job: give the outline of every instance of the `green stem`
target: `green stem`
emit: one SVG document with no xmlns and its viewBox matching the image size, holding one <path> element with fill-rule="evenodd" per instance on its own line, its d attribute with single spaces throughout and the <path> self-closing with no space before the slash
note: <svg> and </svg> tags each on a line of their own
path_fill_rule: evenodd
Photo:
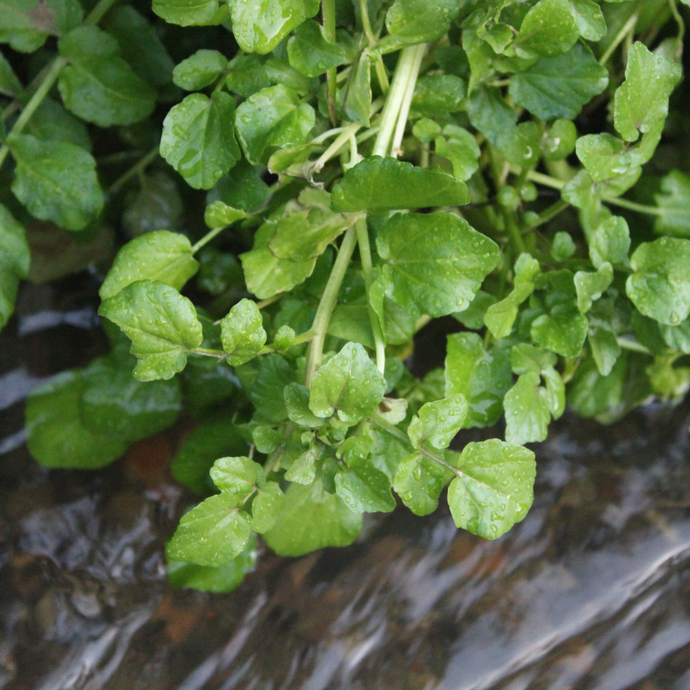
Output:
<svg viewBox="0 0 690 690">
<path fill-rule="evenodd" d="M 528 179 L 539 184 L 555 189 L 562 190 L 565 186 L 566 183 L 553 177 L 532 170 L 528 174 Z"/>
<path fill-rule="evenodd" d="M 515 212 L 511 209 L 504 208 L 502 211 L 510 239 L 517 254 L 526 253 L 529 251 L 528 250 L 519 228 Z"/>
<path fill-rule="evenodd" d="M 654 354 L 647 348 L 636 341 L 620 337 L 618 337 L 617 340 L 619 346 L 623 349 L 648 355 Z"/>
<path fill-rule="evenodd" d="M 96 25 L 118 0 L 100 0 L 98 3 L 84 21 L 84 25 Z"/>
<path fill-rule="evenodd" d="M 336 41 L 336 5 L 335 0 L 323 0 L 322 4 L 323 24 L 327 39 L 335 44 Z M 337 70 L 337 68 L 332 67 L 327 73 L 328 101 L 328 109 L 331 121 L 334 126 L 336 125 Z"/>
<path fill-rule="evenodd" d="M 393 436 L 400 441 L 444 468 L 450 471 L 457 476 L 465 476 L 460 470 L 454 467 L 441 457 L 432 451 L 422 447 L 418 449 L 414 447 L 406 434 L 390 423 L 375 413 L 371 418 L 372 423 Z"/>
<path fill-rule="evenodd" d="M 533 225 L 530 225 L 529 230 L 533 230 L 542 225 L 549 222 L 567 208 L 571 205 L 563 200 L 559 200 L 543 211 L 539 216 L 539 221 Z"/>
<path fill-rule="evenodd" d="M 416 47 L 416 52 L 414 56 L 414 61 L 410 70 L 407 83 L 401 104 L 398 116 L 397 123 L 391 146 L 391 156 L 396 157 L 400 153 L 405 130 L 420 68 L 426 49 L 426 44 L 421 44 Z"/>
<path fill-rule="evenodd" d="M 647 215 L 659 216 L 664 215 L 664 210 L 660 208 L 637 203 L 620 198 L 604 198 L 602 201 L 609 204 Z"/>
<path fill-rule="evenodd" d="M 629 32 L 633 31 L 638 19 L 638 14 L 634 12 L 615 37 L 612 42 L 601 57 L 599 61 L 600 65 L 604 66 L 615 50 L 625 38 Z"/>
<path fill-rule="evenodd" d="M 356 134 L 361 127 L 361 125 L 357 123 L 353 123 L 344 129 L 314 164 L 313 169 L 314 173 L 319 173 L 323 168 L 327 162 L 337 154 L 341 148 L 347 144 L 352 136 Z"/>
<path fill-rule="evenodd" d="M 366 290 L 369 296 L 373 279 L 373 270 L 370 245 L 366 217 L 358 219 L 355 225 Z M 385 369 L 386 354 L 385 353 L 385 341 L 378 316 L 373 309 L 369 301 L 368 308 L 375 343 L 376 359 L 377 368 L 383 373 Z"/>
<path fill-rule="evenodd" d="M 675 0 L 668 0 L 671 11 L 676 22 L 678 27 L 678 35 L 677 39 L 679 44 L 682 46 L 683 41 L 685 32 L 685 23 L 677 7 Z"/>
<path fill-rule="evenodd" d="M 390 85 L 383 60 L 381 56 L 379 56 L 375 63 L 375 67 L 378 81 L 382 92 L 385 97 L 390 89 Z"/>
<path fill-rule="evenodd" d="M 133 177 L 141 173 L 159 154 L 158 146 L 152 149 L 117 179 L 107 190 L 109 194 L 113 194 L 117 192 Z"/>
<path fill-rule="evenodd" d="M 222 226 L 212 230 L 202 237 L 199 241 L 192 245 L 191 249 L 192 255 L 198 251 L 208 243 L 212 240 L 229 226 Z"/>
<path fill-rule="evenodd" d="M 368 10 L 368 5 L 367 0 L 359 0 L 360 12 L 361 13 L 362 25 L 370 47 L 375 47 L 377 40 L 373 32 L 370 21 Z"/>
<path fill-rule="evenodd" d="M 379 130 L 372 155 L 386 157 L 389 152 L 390 143 L 393 136 L 409 79 L 410 74 L 414 66 L 418 47 L 414 46 L 403 49 L 400 55 L 391 87 L 387 95 L 386 101 L 379 124 Z"/>
<path fill-rule="evenodd" d="M 351 259 L 356 243 L 356 228 L 352 226 L 347 230 L 342 243 L 338 255 L 322 297 L 311 330 L 313 337 L 308 347 L 307 354 L 305 379 L 306 385 L 310 389 L 315 374 L 321 362 L 326 333 L 333 310 L 336 305 L 338 293 Z"/>
</svg>

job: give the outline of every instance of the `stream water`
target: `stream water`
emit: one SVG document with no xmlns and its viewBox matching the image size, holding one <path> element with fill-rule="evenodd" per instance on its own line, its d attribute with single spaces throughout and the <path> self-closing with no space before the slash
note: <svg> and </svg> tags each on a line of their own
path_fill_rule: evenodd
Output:
<svg viewBox="0 0 690 690">
<path fill-rule="evenodd" d="M 498 541 L 487 542 L 455 529 L 447 509 L 420 520 L 403 509 L 370 519 L 361 540 L 347 549 L 321 551 L 299 559 L 280 559 L 267 552 L 239 589 L 225 596 L 172 590 L 166 582 L 162 545 L 189 499 L 168 477 L 164 466 L 174 450 L 175 437 L 162 436 L 133 448 L 126 458 L 99 472 L 49 471 L 37 466 L 24 446 L 23 399 L 37 382 L 65 368 L 82 364 L 104 348 L 93 309 L 93 291 L 87 279 L 78 279 L 64 299 L 52 287 L 25 287 L 16 317 L 0 338 L 0 688 L 15 690 L 263 690 L 283 688 L 293 690 L 687 690 L 690 686 L 690 518 L 689 405 L 673 410 L 651 407 L 607 428 L 567 416 L 554 426 L 549 442 L 536 446 L 538 469 L 535 505 L 524 522 Z"/>
</svg>

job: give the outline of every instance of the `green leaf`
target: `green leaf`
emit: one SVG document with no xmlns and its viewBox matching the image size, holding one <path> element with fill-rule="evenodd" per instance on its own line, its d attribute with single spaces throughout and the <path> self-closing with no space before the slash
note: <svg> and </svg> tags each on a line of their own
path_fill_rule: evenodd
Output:
<svg viewBox="0 0 690 690">
<path fill-rule="evenodd" d="M 271 86 L 271 81 L 268 76 L 264 63 L 257 55 L 237 55 L 230 63 L 230 72 L 226 80 L 226 86 L 232 92 L 246 98 L 261 90 Z"/>
<path fill-rule="evenodd" d="M 571 10 L 581 36 L 585 39 L 591 41 L 599 41 L 606 35 L 607 29 L 607 25 L 601 7 L 593 0 L 571 0 Z"/>
<path fill-rule="evenodd" d="M 196 189 L 209 189 L 236 164 L 240 157 L 240 151 L 234 134 L 235 100 L 225 92 L 215 91 L 210 98 L 203 94 L 197 93 L 189 95 L 180 103 L 171 109 L 164 121 L 160 147 L 161 156 L 184 177 L 188 184 Z"/>
<path fill-rule="evenodd" d="M 393 487 L 404 503 L 415 515 L 421 516 L 428 515 L 434 512 L 438 506 L 438 498 L 446 483 L 450 473 L 418 452 L 414 452 L 399 463 L 395 476 Z"/>
<path fill-rule="evenodd" d="M 224 457 L 215 461 L 210 471 L 210 476 L 215 485 L 222 493 L 235 495 L 242 498 L 253 492 L 255 486 L 264 484 L 265 480 L 262 466 L 246 457 Z"/>
<path fill-rule="evenodd" d="M 297 383 L 291 383 L 284 388 L 284 398 L 288 416 L 290 420 L 301 426 L 311 428 L 315 428 L 325 425 L 325 420 L 314 415 L 309 408 L 309 390 L 304 386 Z"/>
<path fill-rule="evenodd" d="M 312 442 L 309 449 L 298 456 L 291 465 L 285 475 L 287 481 L 294 482 L 303 485 L 310 485 L 314 482 L 316 475 L 316 464 L 323 453 L 323 446 L 316 442 Z"/>
<path fill-rule="evenodd" d="M 576 42 L 580 32 L 569 0 L 541 0 L 530 9 L 523 20 L 518 37 L 513 44 L 517 53 L 522 57 L 546 56 L 551 57 L 565 53 L 571 49 Z"/>
<path fill-rule="evenodd" d="M 153 4 L 152 9 L 156 14 L 167 22 L 183 26 L 196 25 L 202 25 L 211 23 L 219 9 L 219 0 L 153 0 Z"/>
<path fill-rule="evenodd" d="M 95 359 L 82 373 L 84 384 L 80 408 L 82 420 L 86 427 L 94 433 L 105 434 L 129 443 L 151 436 L 171 426 L 177 418 L 182 408 L 182 398 L 180 385 L 178 380 L 142 382 L 132 377 L 133 361 L 129 357 L 120 362 L 112 356 Z"/>
<path fill-rule="evenodd" d="M 4 55 L 0 52 L 0 93 L 10 97 L 15 97 L 19 95 L 23 92 L 23 87 L 10 63 Z"/>
<path fill-rule="evenodd" d="M 360 344 L 349 343 L 317 371 L 312 384 L 309 408 L 317 417 L 326 418 L 337 412 L 339 419 L 351 426 L 374 412 L 384 395 L 386 387 L 385 380 Z"/>
<path fill-rule="evenodd" d="M 277 519 L 281 511 L 285 501 L 285 497 L 278 483 L 274 482 L 267 482 L 258 492 L 252 503 L 252 529 L 260 534 L 267 532 L 273 529 L 277 523 Z"/>
<path fill-rule="evenodd" d="M 83 10 L 79 0 L 1 0 L 0 5 L 0 42 L 9 44 L 14 50 L 30 53 L 41 47 L 49 35 L 62 35 L 80 24 L 83 18 Z"/>
<path fill-rule="evenodd" d="M 463 128 L 448 124 L 443 130 L 444 136 L 440 136 L 435 139 L 435 153 L 449 159 L 453 167 L 454 176 L 459 180 L 466 181 L 475 173 L 479 166 L 478 161 L 481 153 L 474 136 Z"/>
<path fill-rule="evenodd" d="M 293 30 L 308 18 L 314 16 L 318 11 L 320 4 L 319 0 L 234 0 L 231 4 L 233 33 L 242 50 L 262 54 L 269 53 Z"/>
<path fill-rule="evenodd" d="M 448 447 L 459 430 L 464 426 L 469 407 L 464 395 L 456 394 L 445 399 L 424 404 L 419 411 L 418 416 L 413 417 L 407 431 L 412 445 L 421 448 L 427 441 L 433 448 L 444 449 Z"/>
<path fill-rule="evenodd" d="M 257 542 L 256 537 L 251 537 L 243 551 L 229 562 L 219 566 L 203 566 L 196 564 L 168 559 L 167 570 L 169 582 L 174 589 L 187 588 L 216 594 L 227 593 L 235 589 L 243 580 L 246 574 L 252 570 L 256 562 L 257 552 L 256 548 Z"/>
<path fill-rule="evenodd" d="M 287 45 L 288 58 L 291 66 L 310 78 L 317 77 L 331 69 L 347 63 L 348 59 L 343 48 L 336 43 L 329 41 L 322 26 L 317 21 L 307 20 L 295 29 Z"/>
<path fill-rule="evenodd" d="M 99 291 L 102 300 L 112 297 L 133 282 L 147 279 L 161 282 L 179 291 L 198 270 L 200 264 L 194 259 L 191 245 L 186 236 L 164 230 L 144 234 L 132 240 L 120 249 Z"/>
<path fill-rule="evenodd" d="M 196 91 L 212 84 L 228 69 L 228 60 L 219 52 L 215 50 L 201 49 L 178 64 L 173 70 L 173 82 L 179 87 L 188 91 Z"/>
<path fill-rule="evenodd" d="M 214 201 L 207 206 L 204 216 L 204 220 L 207 226 L 212 229 L 226 227 L 247 216 L 246 212 L 231 207 L 221 201 Z"/>
<path fill-rule="evenodd" d="M 471 228 L 466 221 L 453 214 L 439 212 L 430 214 L 396 214 L 380 231 L 377 238 L 378 253 L 385 262 L 384 275 L 392 290 L 392 298 L 406 309 L 418 309 L 420 313 L 435 317 L 461 311 L 469 306 L 484 279 L 500 262 L 499 250 L 494 242 Z"/>
<path fill-rule="evenodd" d="M 593 302 L 599 299 L 612 283 L 613 279 L 613 270 L 610 263 L 604 262 L 595 273 L 579 271 L 575 274 L 574 281 L 577 293 L 577 298 L 578 308 L 582 314 L 587 313 L 591 307 Z"/>
<path fill-rule="evenodd" d="M 641 244 L 631 257 L 631 265 L 634 272 L 628 279 L 626 285 L 627 295 L 641 313 L 663 324 L 676 326 L 687 319 L 690 311 L 690 240 L 664 237 L 653 242 Z"/>
<path fill-rule="evenodd" d="M 624 141 L 606 133 L 595 135 L 587 135 L 578 139 L 576 147 L 577 155 L 594 181 L 599 182 L 611 179 L 629 172 L 642 163 L 634 149 L 627 152 L 628 145 Z"/>
<path fill-rule="evenodd" d="M 495 539 L 506 533 L 511 527 L 525 517 L 533 502 L 533 488 L 536 472 L 535 456 L 533 452 L 520 446 L 505 444 L 495 438 L 481 443 L 469 443 L 462 452 L 460 463 L 461 475 L 452 481 L 448 490 L 448 502 L 455 525 L 487 539 Z"/>
<path fill-rule="evenodd" d="M 30 251 L 23 226 L 15 219 L 7 208 L 0 204 L 0 330 L 4 327 L 13 312 L 18 288 L 19 280 L 28 277 L 30 261 Z"/>
<path fill-rule="evenodd" d="M 326 492 L 321 481 L 317 479 L 309 487 L 293 483 L 287 490 L 283 506 L 276 519 L 276 527 L 262 535 L 268 546 L 280 556 L 300 556 L 318 549 L 331 546 L 348 546 L 358 537 L 362 524 L 362 517 L 350 510 L 339 496 Z"/>
<path fill-rule="evenodd" d="M 460 333 L 448 336 L 448 343 L 445 364 L 446 395 L 451 396 L 462 394 L 467 400 L 469 407 L 466 423 L 467 427 L 482 427 L 494 425 L 502 412 L 502 399 L 512 384 L 512 379 L 508 349 L 504 347 L 496 347 L 486 350 L 479 335 L 472 333 Z"/>
<path fill-rule="evenodd" d="M 122 217 L 122 225 L 129 234 L 136 237 L 146 233 L 161 230 L 176 230 L 180 224 L 179 222 L 184 210 L 182 198 L 179 192 L 177 184 L 168 173 L 160 171 L 154 171 L 149 174 L 141 176 L 142 183 L 139 191 L 125 210 Z"/>
<path fill-rule="evenodd" d="M 458 76 L 445 74 L 422 77 L 417 82 L 411 107 L 414 112 L 423 116 L 440 118 L 448 114 L 460 111 L 466 95 L 466 89 L 465 82 Z"/>
<path fill-rule="evenodd" d="M 407 45 L 413 45 L 435 41 L 449 30 L 451 22 L 458 16 L 459 10 L 458 3 L 454 0 L 396 0 L 386 14 L 386 27 L 391 36 L 381 41 L 381 46 L 384 51 Z"/>
<path fill-rule="evenodd" d="M 349 119 L 359 123 L 365 127 L 370 127 L 370 114 L 372 102 L 371 75 L 371 65 L 367 51 L 365 49 L 360 56 L 354 69 L 353 77 L 349 83 L 347 89 L 347 100 L 345 103 L 345 112 Z"/>
<path fill-rule="evenodd" d="M 276 353 L 262 358 L 257 378 L 249 393 L 250 398 L 260 415 L 271 422 L 278 423 L 288 418 L 287 410 L 285 404 L 283 394 L 285 387 L 294 382 L 296 377 L 294 370 L 284 358 Z"/>
<path fill-rule="evenodd" d="M 102 127 L 108 127 L 115 124 L 124 125 L 135 123 L 151 114 L 156 103 L 156 92 L 154 88 L 135 74 L 127 62 L 121 58 L 119 44 L 113 36 L 93 26 L 81 26 L 60 39 L 58 44 L 60 55 L 69 59 L 69 63 L 60 73 L 58 85 L 63 102 L 70 111 L 82 119 Z"/>
<path fill-rule="evenodd" d="M 515 267 L 514 287 L 510 294 L 498 303 L 489 306 L 484 317 L 484 322 L 491 332 L 493 336 L 499 339 L 506 337 L 511 333 L 514 322 L 517 316 L 519 305 L 525 301 L 534 291 L 534 279 L 540 272 L 539 262 L 528 254 L 524 253 L 518 257 Z"/>
<path fill-rule="evenodd" d="M 375 467 L 371 461 L 365 458 L 357 458 L 349 461 L 347 468 L 340 469 L 335 476 L 335 483 L 336 493 L 354 513 L 372 512 L 391 512 L 397 505 L 392 495 L 390 481 L 386 474 Z"/>
<path fill-rule="evenodd" d="M 545 159 L 548 161 L 558 161 L 566 158 L 575 150 L 577 137 L 577 130 L 575 125 L 572 121 L 564 119 L 557 119 L 551 126 L 544 135 L 540 143 L 540 146 Z"/>
<path fill-rule="evenodd" d="M 690 238 L 690 177 L 678 170 L 673 170 L 662 179 L 660 192 L 655 195 L 656 203 L 663 213 L 656 219 L 654 229 L 659 234 Z"/>
<path fill-rule="evenodd" d="M 171 466 L 171 471 L 174 478 L 191 489 L 198 495 L 202 496 L 213 492 L 214 487 L 210 478 L 209 471 L 218 457 L 241 456 L 248 450 L 248 445 L 237 429 L 226 417 L 222 416 L 214 419 L 205 419 L 193 430 L 180 450 L 173 459 Z"/>
<path fill-rule="evenodd" d="M 572 257 L 576 251 L 576 247 L 570 234 L 564 231 L 560 231 L 555 234 L 552 244 L 551 251 L 551 256 L 557 261 L 562 262 Z"/>
<path fill-rule="evenodd" d="M 104 204 L 104 196 L 95 171 L 95 160 L 88 152 L 70 143 L 56 141 L 44 142 L 30 135 L 12 133 L 7 138 L 6 142 L 17 164 L 12 190 L 33 216 L 42 220 L 51 220 L 61 227 L 75 231 L 82 230 L 100 214 Z"/>
<path fill-rule="evenodd" d="M 504 400 L 506 423 L 506 441 L 511 444 L 518 445 L 531 442 L 542 441 L 546 439 L 550 415 L 548 404 L 540 388 L 540 375 L 532 370 L 519 376 L 517 383 L 506 393 Z"/>
<path fill-rule="evenodd" d="M 263 89 L 249 97 L 237 110 L 237 133 L 248 161 L 253 164 L 265 163 L 272 148 L 277 147 L 295 146 L 304 143 L 315 122 L 315 113 L 312 107 L 305 103 L 300 103 L 297 94 L 284 86 L 279 85 Z"/>
<path fill-rule="evenodd" d="M 80 402 L 85 387 L 81 370 L 73 370 L 61 373 L 34 389 L 28 398 L 26 410 L 27 444 L 30 452 L 42 465 L 52 468 L 67 468 L 94 469 L 107 465 L 126 451 L 127 443 L 122 439 L 94 432 L 85 426 L 80 415 Z"/>
<path fill-rule="evenodd" d="M 166 555 L 172 560 L 189 562 L 207 566 L 220 566 L 226 564 L 241 553 L 245 549 L 251 533 L 250 519 L 247 514 L 238 510 L 239 497 L 229 494 L 220 494 L 206 499 L 182 517 L 175 533 L 166 548 Z"/>
<path fill-rule="evenodd" d="M 299 262 L 320 256 L 329 244 L 352 225 L 353 220 L 341 214 L 333 213 L 329 207 L 329 194 L 318 190 L 306 189 L 300 194 L 299 199 L 289 203 L 282 217 L 273 222 L 275 233 L 268 244 L 272 253 L 280 259 L 289 259 L 295 262 Z"/>
<path fill-rule="evenodd" d="M 261 178 L 258 171 L 243 158 L 239 163 L 232 168 L 229 173 L 221 178 L 207 196 L 207 203 L 211 204 L 219 200 L 230 207 L 249 212 L 265 203 L 269 195 L 269 188 Z"/>
<path fill-rule="evenodd" d="M 47 141 L 57 140 L 70 143 L 90 151 L 93 146 L 85 124 L 70 113 L 60 104 L 46 97 L 40 104 L 26 127 L 25 132 L 39 139 Z"/>
<path fill-rule="evenodd" d="M 595 96 L 603 92 L 609 83 L 608 71 L 598 63 L 588 48 L 580 43 L 576 43 L 568 53 L 554 57 L 542 58 L 524 71 L 516 73 L 511 79 L 509 92 L 515 103 L 525 108 L 542 120 L 558 118 L 574 119 L 585 105 Z"/>
<path fill-rule="evenodd" d="M 467 188 L 464 183 L 445 173 L 417 167 L 412 164 L 378 156 L 371 156 L 347 171 L 342 181 L 333 188 L 331 200 L 332 209 L 339 212 L 376 211 L 462 205 L 469 202 Z"/>
<path fill-rule="evenodd" d="M 104 26 L 110 34 L 115 36 L 118 41 L 124 58 L 130 65 L 133 71 L 142 79 L 155 87 L 164 87 L 170 85 L 174 64 L 156 29 L 145 17 L 130 6 L 120 6 L 115 8 L 106 14 Z"/>
<path fill-rule="evenodd" d="M 244 299 L 231 308 L 229 313 L 220 321 L 223 350 L 229 355 L 227 362 L 232 366 L 238 366 L 252 359 L 260 352 L 267 340 L 267 335 L 264 329 L 262 316 L 254 301 L 248 299 Z"/>
<path fill-rule="evenodd" d="M 178 291 L 158 281 L 142 280 L 129 285 L 115 295 L 103 301 L 98 314 L 116 323 L 132 341 L 131 353 L 139 360 L 134 371 L 134 376 L 141 381 L 171 378 L 185 367 L 189 350 L 200 347 L 203 338 L 201 325 L 197 318 L 196 310 L 190 300 L 180 295 Z"/>
<path fill-rule="evenodd" d="M 626 70 L 626 80 L 616 91 L 614 103 L 614 121 L 616 129 L 626 141 L 637 141 L 640 132 L 644 134 L 661 128 L 668 113 L 668 104 L 670 95 L 680 79 L 682 72 L 680 64 L 650 52 L 642 42 L 635 42 L 628 52 L 628 60 Z"/>
</svg>

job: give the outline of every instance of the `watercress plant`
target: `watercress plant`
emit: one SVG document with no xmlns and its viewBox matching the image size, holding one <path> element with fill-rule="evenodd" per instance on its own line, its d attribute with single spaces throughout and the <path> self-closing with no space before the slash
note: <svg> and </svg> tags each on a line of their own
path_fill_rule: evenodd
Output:
<svg viewBox="0 0 690 690">
<path fill-rule="evenodd" d="M 456 526 L 488 539 L 498 538 L 524 518 L 532 503 L 536 458 L 524 445 L 543 440 L 568 403 L 576 413 L 608 422 L 654 397 L 678 402 L 690 385 L 690 178 L 679 169 L 658 180 L 644 171 L 663 137 L 673 91 L 680 82 L 684 24 L 675 0 L 320 0 L 153 0 L 153 12 L 171 25 L 217 27 L 226 40 L 222 50 L 200 39 L 171 72 L 172 85 L 152 68 L 169 53 L 142 13 L 101 0 L 83 22 L 79 1 L 49 0 L 31 11 L 53 12 L 59 53 L 40 74 L 30 97 L 5 60 L 0 66 L 9 109 L 20 112 L 0 151 L 15 160 L 13 193 L 30 214 L 77 233 L 96 220 L 106 201 L 82 135 L 82 120 L 103 128 L 145 120 L 156 133 L 155 101 L 168 102 L 157 146 L 117 180 L 107 201 L 128 185 L 140 188 L 121 218 L 150 218 L 145 201 L 177 184 L 161 169 L 146 179 L 145 170 L 165 160 L 193 190 L 188 207 L 209 229 L 164 227 L 149 221 L 120 249 L 100 289 L 100 311 L 114 345 L 110 354 L 37 388 L 27 407 L 30 450 L 40 462 L 53 467 L 98 467 L 123 454 L 129 444 L 170 426 L 184 407 L 199 421 L 173 461 L 172 474 L 199 496 L 200 502 L 183 516 L 166 549 L 173 583 L 220 591 L 236 585 L 253 562 L 257 533 L 277 554 L 295 556 L 326 546 L 350 545 L 360 533 L 363 513 L 393 511 L 399 498 L 417 516 L 436 511 L 443 490 Z M 413 353 L 415 335 L 434 319 L 451 316 L 459 325 L 447 340 L 446 364 L 417 381 L 402 364 Z M 29 258 L 21 224 L 1 208 L 2 309 L 5 321 Z M 23 3 L 1 0 L 14 19 L 0 18 L 0 39 L 18 50 L 34 50 L 45 38 Z M 39 128 L 27 133 L 46 102 L 58 108 L 72 140 L 46 143 Z M 497 438 L 449 448 L 460 429 L 495 426 Z M 62 104 L 47 100 L 56 81 Z M 136 43 L 147 35 L 155 50 Z"/>
</svg>

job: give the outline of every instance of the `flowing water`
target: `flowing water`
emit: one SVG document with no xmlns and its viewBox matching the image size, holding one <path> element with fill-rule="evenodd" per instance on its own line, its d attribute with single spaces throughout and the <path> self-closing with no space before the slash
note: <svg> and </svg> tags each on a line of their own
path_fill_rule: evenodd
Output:
<svg viewBox="0 0 690 690">
<path fill-rule="evenodd" d="M 535 505 L 523 523 L 493 543 L 456 530 L 446 508 L 422 520 L 403 509 L 369 519 L 361 541 L 346 549 L 322 551 L 299 559 L 280 559 L 266 552 L 240 588 L 224 596 L 172 590 L 166 583 L 162 545 L 190 498 L 169 479 L 164 465 L 174 451 L 176 436 L 162 436 L 133 448 L 125 459 L 100 472 L 47 471 L 34 464 L 24 445 L 23 398 L 38 381 L 64 368 L 82 364 L 105 347 L 96 325 L 91 288 L 75 282 L 66 301 L 49 287 L 26 287 L 17 317 L 0 337 L 0 689 L 17 690 L 269 690 L 524 690 L 687 690 L 690 686 L 690 408 L 649 408 L 608 429 L 567 416 L 555 425 L 549 441 L 536 447 L 538 472 Z"/>
</svg>

